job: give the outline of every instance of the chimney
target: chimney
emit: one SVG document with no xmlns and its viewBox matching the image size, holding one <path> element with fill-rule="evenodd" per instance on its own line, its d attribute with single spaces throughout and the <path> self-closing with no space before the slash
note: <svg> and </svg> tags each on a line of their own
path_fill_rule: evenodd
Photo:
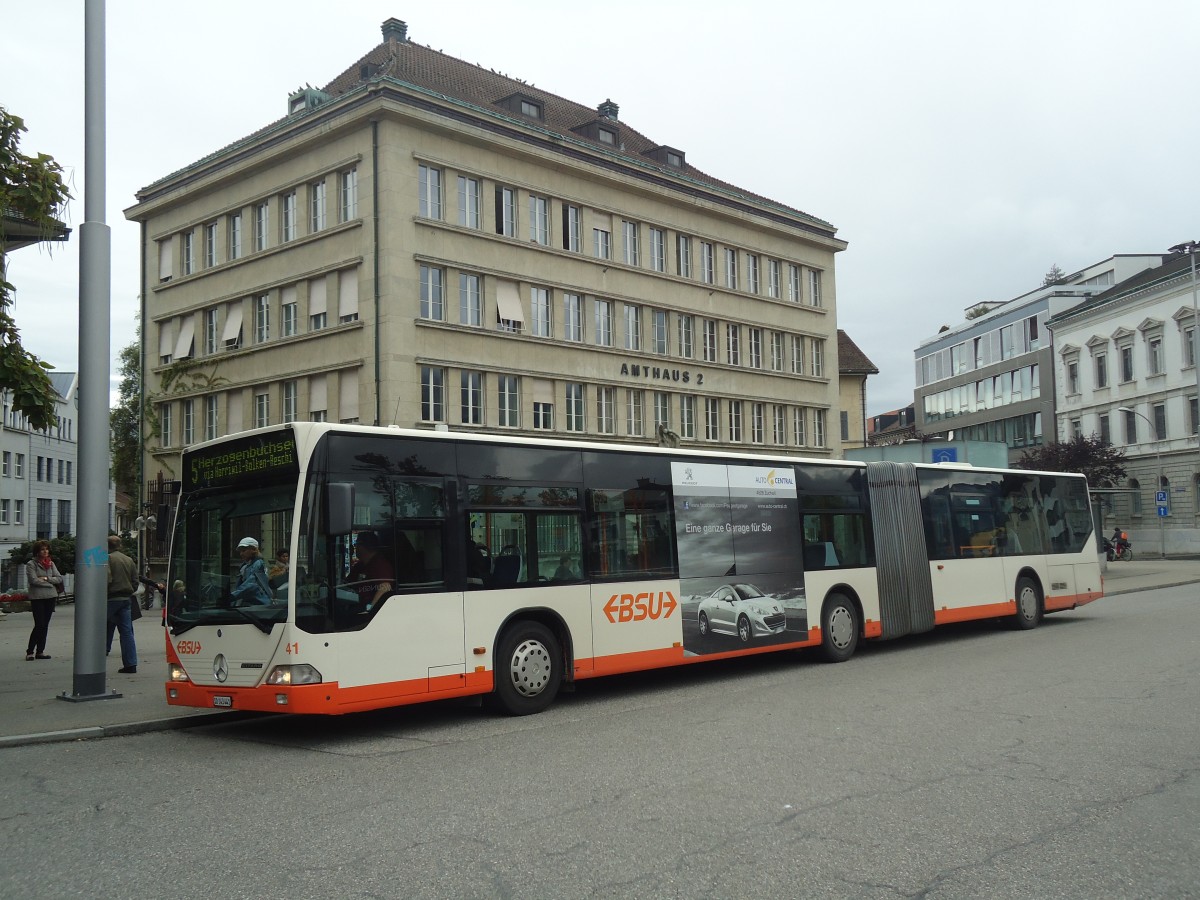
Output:
<svg viewBox="0 0 1200 900">
<path fill-rule="evenodd" d="M 618 121 L 619 106 L 610 99 L 607 99 L 598 106 L 598 112 L 600 116 L 614 121 Z"/>
<path fill-rule="evenodd" d="M 385 42 L 397 41 L 402 43 L 407 41 L 407 27 L 406 23 L 393 17 L 383 22 L 382 27 L 382 34 Z"/>
</svg>

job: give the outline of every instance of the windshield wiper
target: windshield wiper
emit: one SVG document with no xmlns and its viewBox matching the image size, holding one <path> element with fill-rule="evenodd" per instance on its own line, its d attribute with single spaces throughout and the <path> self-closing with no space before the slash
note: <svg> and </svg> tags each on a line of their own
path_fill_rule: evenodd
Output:
<svg viewBox="0 0 1200 900">
<path fill-rule="evenodd" d="M 261 631 L 265 634 L 270 634 L 273 629 L 274 622 L 266 622 L 250 614 L 240 607 L 226 607 L 223 611 L 233 612 L 239 614 L 246 620 L 252 623 Z"/>
<path fill-rule="evenodd" d="M 275 621 L 268 622 L 251 615 L 239 607 L 221 607 L 220 613 L 235 613 L 252 624 L 265 634 L 271 634 Z M 191 620 L 180 617 L 171 617 L 169 621 L 171 625 L 171 633 L 176 636 L 180 635 L 201 624 L 212 624 L 204 622 L 199 618 Z"/>
</svg>

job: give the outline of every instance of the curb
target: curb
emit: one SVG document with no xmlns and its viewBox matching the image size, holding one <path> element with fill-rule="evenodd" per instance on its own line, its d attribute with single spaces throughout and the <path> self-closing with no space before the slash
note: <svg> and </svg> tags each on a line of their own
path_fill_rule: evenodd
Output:
<svg viewBox="0 0 1200 900">
<path fill-rule="evenodd" d="M 125 736 L 171 730 L 178 730 L 216 724 L 220 722 L 234 722 L 264 717 L 271 714 L 249 711 L 229 711 L 231 712 L 208 713 L 112 725 L 94 726 L 22 735 L 0 736 L 0 749 L 12 747 L 61 742 L 90 740 L 107 737 Z"/>
<path fill-rule="evenodd" d="M 1150 590 L 1157 590 L 1195 584 L 1197 583 L 1196 579 L 1188 579 L 1188 580 L 1163 584 L 1155 584 L 1151 586 L 1135 587 L 1122 590 L 1105 590 L 1103 597 L 1108 597 L 1134 593 L 1138 593 Z"/>
</svg>

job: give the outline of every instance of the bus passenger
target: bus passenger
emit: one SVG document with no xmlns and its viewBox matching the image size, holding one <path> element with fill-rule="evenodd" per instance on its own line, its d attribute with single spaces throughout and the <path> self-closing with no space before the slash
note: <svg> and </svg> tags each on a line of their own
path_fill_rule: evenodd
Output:
<svg viewBox="0 0 1200 900">
<path fill-rule="evenodd" d="M 256 604 L 267 605 L 271 603 L 272 595 L 265 562 L 260 554 L 258 541 L 251 537 L 244 537 L 237 546 L 237 551 L 243 562 L 239 571 L 237 583 L 230 593 L 235 604 L 251 605 Z"/>
<path fill-rule="evenodd" d="M 572 557 L 568 554 L 563 554 L 560 559 L 560 563 L 553 576 L 553 581 L 566 581 L 577 580 L 578 576 L 571 566 Z"/>
<path fill-rule="evenodd" d="M 378 536 L 372 531 L 358 533 L 356 544 L 356 561 L 351 567 L 348 577 L 348 581 L 364 604 L 364 609 L 368 611 L 393 588 L 392 582 L 394 575 L 392 564 L 380 550 L 380 542 Z"/>
</svg>

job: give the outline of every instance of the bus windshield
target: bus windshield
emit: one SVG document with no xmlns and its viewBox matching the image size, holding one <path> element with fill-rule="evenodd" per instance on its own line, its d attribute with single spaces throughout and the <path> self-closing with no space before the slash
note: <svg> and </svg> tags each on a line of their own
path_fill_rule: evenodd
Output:
<svg viewBox="0 0 1200 900">
<path fill-rule="evenodd" d="M 271 556 L 287 546 L 295 497 L 295 482 L 229 491 L 206 491 L 185 495 L 176 522 L 168 589 L 167 622 L 176 636 L 198 625 L 250 624 L 268 633 L 274 624 L 284 622 L 288 614 L 286 580 L 272 577 L 265 591 L 239 590 L 239 576 L 244 566 L 253 564 L 254 556 L 261 556 L 263 569 L 269 569 Z M 260 545 L 253 553 L 240 554 L 237 545 L 248 536 Z"/>
</svg>

